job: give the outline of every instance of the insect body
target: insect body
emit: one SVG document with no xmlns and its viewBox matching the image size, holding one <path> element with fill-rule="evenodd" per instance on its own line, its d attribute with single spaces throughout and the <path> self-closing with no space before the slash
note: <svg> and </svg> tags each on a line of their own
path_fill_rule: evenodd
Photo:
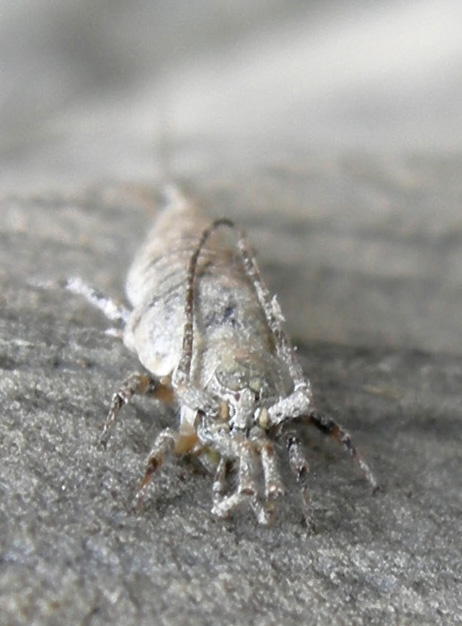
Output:
<svg viewBox="0 0 462 626">
<path fill-rule="evenodd" d="M 225 517 L 242 504 L 249 503 L 260 523 L 268 523 L 284 488 L 279 469 L 280 462 L 287 462 L 300 485 L 305 516 L 310 521 L 307 481 L 308 465 L 298 433 L 308 422 L 338 440 L 354 458 L 374 488 L 376 484 L 373 474 L 357 452 L 348 434 L 333 420 L 313 409 L 311 389 L 283 329 L 283 319 L 276 297 L 272 298 L 262 280 L 252 252 L 243 233 L 229 220 L 223 219 L 210 223 L 200 211 L 176 189 L 171 189 L 169 204 L 156 221 L 128 274 L 127 294 L 133 308 L 130 312 L 116 309 L 111 301 L 101 297 L 80 282 L 69 282 L 70 288 L 83 294 L 112 317 L 124 320 L 124 344 L 137 354 L 147 373 L 131 375 L 114 396 L 102 437 L 102 444 L 106 444 L 120 408 L 138 394 L 149 394 L 179 406 L 180 422 L 178 429 L 166 428 L 157 436 L 148 458 L 146 474 L 137 495 L 140 501 L 154 473 L 161 465 L 167 452 L 196 455 L 214 475 L 212 512 L 219 517 Z M 279 461 L 276 451 L 282 445 L 286 451 Z"/>
</svg>

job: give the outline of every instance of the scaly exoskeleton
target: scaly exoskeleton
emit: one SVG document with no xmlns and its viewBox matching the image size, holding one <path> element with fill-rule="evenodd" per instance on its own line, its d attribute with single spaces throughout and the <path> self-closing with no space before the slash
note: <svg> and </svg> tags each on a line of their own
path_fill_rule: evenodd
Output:
<svg viewBox="0 0 462 626">
<path fill-rule="evenodd" d="M 210 223 L 194 204 L 172 186 L 166 208 L 161 212 L 129 271 L 126 289 L 133 310 L 122 309 L 77 279 L 68 281 L 68 288 L 85 296 L 112 319 L 124 322 L 124 344 L 136 354 L 146 371 L 129 377 L 114 395 L 101 440 L 105 446 L 120 409 L 137 394 L 148 394 L 180 407 L 179 429 L 166 428 L 158 434 L 148 458 L 146 473 L 135 499 L 139 504 L 154 472 L 160 467 L 167 453 L 196 455 L 214 475 L 212 513 L 224 518 L 242 503 L 249 503 L 261 523 L 269 523 L 277 502 L 284 492 L 275 445 L 284 444 L 287 462 L 300 485 L 305 517 L 310 524 L 309 496 L 307 484 L 308 464 L 298 433 L 305 424 L 312 424 L 344 445 L 375 490 L 376 484 L 374 476 L 355 448 L 347 432 L 331 418 L 313 409 L 311 388 L 283 328 L 283 318 L 276 297 L 271 297 L 263 281 L 245 235 L 227 218 Z M 237 474 L 236 485 L 231 484 L 230 474 Z"/>
</svg>

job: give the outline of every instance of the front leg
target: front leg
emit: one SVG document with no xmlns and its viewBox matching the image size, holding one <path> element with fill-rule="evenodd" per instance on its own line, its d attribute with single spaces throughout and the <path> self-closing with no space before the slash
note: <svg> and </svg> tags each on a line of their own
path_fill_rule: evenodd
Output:
<svg viewBox="0 0 462 626">
<path fill-rule="evenodd" d="M 293 391 L 286 397 L 282 398 L 268 409 L 268 420 L 270 426 L 276 426 L 288 420 L 292 420 L 308 413 L 311 404 L 312 394 L 310 384 L 307 380 L 296 385 Z"/>
<path fill-rule="evenodd" d="M 374 475 L 368 465 L 361 456 L 354 445 L 348 432 L 331 417 L 316 410 L 312 410 L 305 419 L 313 424 L 323 433 L 333 438 L 339 443 L 343 445 L 345 449 L 352 457 L 359 467 L 367 481 L 371 484 L 374 492 L 378 489 L 378 484 Z"/>
</svg>

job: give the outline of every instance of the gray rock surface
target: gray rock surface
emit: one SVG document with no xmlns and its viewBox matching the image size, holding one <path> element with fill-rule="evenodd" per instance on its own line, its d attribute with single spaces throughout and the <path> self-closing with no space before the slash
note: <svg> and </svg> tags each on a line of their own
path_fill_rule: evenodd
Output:
<svg viewBox="0 0 462 626">
<path fill-rule="evenodd" d="M 93 0 L 4 0 L 0 20 L 0 414 L 0 625 L 222 625 L 460 624 L 462 600 L 461 482 L 462 358 L 462 158 L 462 74 L 461 3 L 457 0 L 340 3 L 336 0 L 267 0 L 136 2 Z M 105 334 L 106 320 L 81 299 L 59 289 L 38 287 L 37 283 L 78 275 L 103 291 L 122 299 L 126 269 L 156 209 L 152 184 L 168 171 L 189 178 L 212 216 L 229 215 L 245 227 L 258 253 L 265 278 L 278 295 L 320 408 L 331 412 L 349 429 L 384 487 L 374 498 L 344 453 L 312 432 L 307 433 L 316 534 L 309 536 L 303 524 L 297 490 L 291 486 L 272 528 L 261 528 L 245 510 L 224 524 L 211 518 L 211 478 L 186 461 L 169 460 L 155 481 L 140 515 L 129 511 L 151 442 L 160 428 L 176 421 L 161 405 L 140 399 L 127 409 L 106 452 L 97 446 L 112 391 L 138 364 L 118 340 Z"/>
<path fill-rule="evenodd" d="M 244 225 L 259 254 L 264 275 L 278 294 L 306 369 L 312 380 L 318 407 L 332 412 L 351 432 L 382 483 L 383 491 L 374 496 L 342 451 L 309 431 L 311 492 L 318 533 L 309 536 L 303 524 L 296 489 L 291 486 L 272 528 L 261 528 L 245 510 L 224 524 L 211 518 L 211 478 L 188 463 L 171 459 L 157 477 L 140 515 L 130 512 L 131 500 L 144 469 L 144 459 L 158 430 L 176 419 L 160 405 L 141 399 L 127 409 L 106 452 L 96 446 L 111 394 L 118 383 L 138 365 L 119 340 L 104 333 L 107 321 L 84 301 L 62 290 L 37 287 L 32 281 L 79 275 L 104 291 L 122 299 L 125 270 L 155 210 L 148 188 L 105 185 L 81 193 L 2 198 L 0 220 L 0 382 L 2 462 L 0 468 L 0 624 L 260 624 L 460 624 L 462 581 L 460 522 L 462 510 L 461 483 L 462 356 L 457 326 L 460 309 L 460 190 L 455 183 L 445 198 L 443 218 L 435 219 L 432 209 L 458 162 L 407 164 L 387 161 L 364 164 L 362 177 L 345 161 L 316 162 L 306 168 L 251 172 L 245 179 L 205 181 L 201 198 L 213 214 L 228 214 Z M 420 206 L 413 223 L 399 207 Z"/>
</svg>

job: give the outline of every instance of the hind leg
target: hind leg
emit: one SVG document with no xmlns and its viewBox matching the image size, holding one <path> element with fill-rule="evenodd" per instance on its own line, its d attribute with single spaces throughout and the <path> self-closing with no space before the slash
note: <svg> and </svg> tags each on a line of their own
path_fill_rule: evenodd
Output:
<svg viewBox="0 0 462 626">
<path fill-rule="evenodd" d="M 78 277 L 73 277 L 65 281 L 63 285 L 65 289 L 75 294 L 83 296 L 87 301 L 104 313 L 109 320 L 118 323 L 126 324 L 129 314 L 129 310 L 115 301 L 111 298 L 97 291 Z"/>
<path fill-rule="evenodd" d="M 264 482 L 265 507 L 270 519 L 276 510 L 277 503 L 280 498 L 285 492 L 281 477 L 276 460 L 276 453 L 273 442 L 263 441 L 259 443 L 259 448 L 263 472 Z"/>
</svg>

